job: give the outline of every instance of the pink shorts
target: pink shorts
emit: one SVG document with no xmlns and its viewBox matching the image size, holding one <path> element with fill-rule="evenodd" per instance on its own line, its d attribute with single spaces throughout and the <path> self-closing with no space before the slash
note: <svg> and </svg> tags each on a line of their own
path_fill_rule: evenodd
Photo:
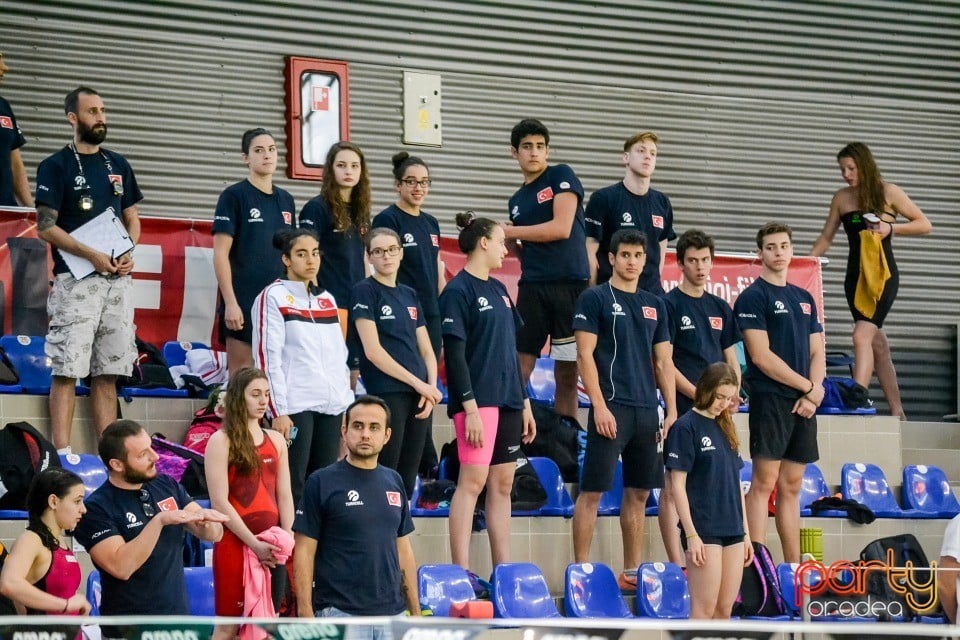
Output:
<svg viewBox="0 0 960 640">
<path fill-rule="evenodd" d="M 489 466 L 492 458 L 496 442 L 500 413 L 499 407 L 482 407 L 478 409 L 483 428 L 483 447 L 475 447 L 468 443 L 465 434 L 466 412 L 458 412 L 453 417 L 456 435 L 459 460 L 461 464 L 465 464 Z"/>
</svg>

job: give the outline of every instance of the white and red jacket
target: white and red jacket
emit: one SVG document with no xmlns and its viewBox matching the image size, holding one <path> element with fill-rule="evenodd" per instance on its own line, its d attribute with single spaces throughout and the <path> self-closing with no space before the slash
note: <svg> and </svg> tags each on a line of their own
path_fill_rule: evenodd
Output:
<svg viewBox="0 0 960 640">
<path fill-rule="evenodd" d="M 266 373 L 270 388 L 269 414 L 273 417 L 311 411 L 331 415 L 342 413 L 355 398 L 350 386 L 350 375 L 347 362 L 348 354 L 339 321 L 336 302 L 329 292 L 323 291 L 318 295 L 310 295 L 302 282 L 278 279 L 266 287 L 256 298 L 251 311 L 253 341 L 252 345 L 255 365 Z"/>
</svg>

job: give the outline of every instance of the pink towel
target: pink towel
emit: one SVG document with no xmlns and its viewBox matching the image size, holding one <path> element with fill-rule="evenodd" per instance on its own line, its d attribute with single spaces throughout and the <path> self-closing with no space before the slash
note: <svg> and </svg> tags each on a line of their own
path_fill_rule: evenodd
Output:
<svg viewBox="0 0 960 640">
<path fill-rule="evenodd" d="M 256 555 L 250 547 L 244 547 L 244 572 L 243 576 L 244 592 L 244 617 L 261 618 L 276 618 L 276 613 L 272 600 L 272 582 L 270 570 L 262 565 Z M 284 564 L 291 555 L 294 545 L 294 539 L 288 532 L 275 525 L 257 535 L 258 539 L 269 543 L 279 548 L 273 555 L 279 564 Z M 254 625 L 246 624 L 241 626 L 240 633 L 241 640 L 263 640 L 268 634 Z"/>
</svg>

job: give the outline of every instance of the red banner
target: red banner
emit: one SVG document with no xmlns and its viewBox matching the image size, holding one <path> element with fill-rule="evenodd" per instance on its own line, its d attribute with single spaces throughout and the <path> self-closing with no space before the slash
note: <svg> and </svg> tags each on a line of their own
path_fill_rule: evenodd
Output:
<svg viewBox="0 0 960 640">
<path fill-rule="evenodd" d="M 210 344 L 214 335 L 217 292 L 212 255 L 211 221 L 199 221 L 143 217 L 140 241 L 135 252 L 134 291 L 135 321 L 139 338 L 158 345 L 176 339 Z M 49 252 L 36 239 L 35 215 L 0 209 L 0 281 L 3 287 L 3 334 L 24 333 L 41 336 L 46 333 L 45 299 L 52 270 Z M 760 275 L 761 265 L 755 256 L 717 255 L 707 289 L 732 304 L 740 293 Z M 823 313 L 822 283 L 819 261 L 811 257 L 795 257 L 790 268 L 789 281 L 811 292 L 818 304 L 821 320 Z M 461 270 L 466 258 L 457 248 L 455 238 L 442 238 L 441 259 L 445 262 L 448 278 Z M 519 260 L 510 255 L 496 274 L 515 298 L 520 274 Z M 664 288 L 668 290 L 679 284 L 680 273 L 672 248 L 668 253 L 663 275 Z"/>
</svg>

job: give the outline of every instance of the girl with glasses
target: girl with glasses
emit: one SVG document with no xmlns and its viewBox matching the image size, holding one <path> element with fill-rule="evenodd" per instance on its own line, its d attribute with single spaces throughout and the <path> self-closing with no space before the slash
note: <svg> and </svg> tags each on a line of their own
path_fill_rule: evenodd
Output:
<svg viewBox="0 0 960 640">
<path fill-rule="evenodd" d="M 437 362 L 428 334 L 422 308 L 414 289 L 398 282 L 398 273 L 404 252 L 400 238 L 394 230 L 386 228 L 373 228 L 365 240 L 369 260 L 375 273 L 354 286 L 350 306 L 352 323 L 360 344 L 360 372 L 366 391 L 383 399 L 390 408 L 391 435 L 379 457 L 380 464 L 398 471 L 403 481 L 408 497 L 412 494 L 426 437 L 430 433 L 433 407 L 441 401 L 441 395 L 436 386 Z"/>
<path fill-rule="evenodd" d="M 58 467 L 45 469 L 33 481 L 27 497 L 28 528 L 16 541 L 10 554 L 5 560 L 0 578 L 0 594 L 26 608 L 27 613 L 43 613 L 51 615 L 89 615 L 91 604 L 77 591 L 81 582 L 80 565 L 63 537 L 65 531 L 73 531 L 86 511 L 83 501 L 85 491 L 81 478 L 69 471 Z"/>
</svg>

